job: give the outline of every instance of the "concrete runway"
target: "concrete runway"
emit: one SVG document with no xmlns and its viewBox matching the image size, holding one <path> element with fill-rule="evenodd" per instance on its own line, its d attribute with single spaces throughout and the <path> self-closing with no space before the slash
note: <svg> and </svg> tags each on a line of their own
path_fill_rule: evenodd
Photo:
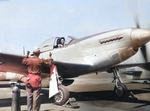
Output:
<svg viewBox="0 0 150 111">
<path fill-rule="evenodd" d="M 123 99 L 117 98 L 113 91 L 115 84 L 111 83 L 112 79 L 112 74 L 105 73 L 101 73 L 97 75 L 93 74 L 86 75 L 75 78 L 75 80 L 73 84 L 66 87 L 69 89 L 70 93 L 70 97 L 75 97 L 80 108 L 74 109 L 68 106 L 65 107 L 61 106 L 55 105 L 53 99 L 48 99 L 48 88 L 44 88 L 41 93 L 42 101 L 41 107 L 41 111 L 113 111 L 150 111 L 150 84 L 145 84 L 137 82 L 131 83 L 124 78 L 123 80 L 125 81 L 127 86 L 129 90 L 133 92 L 138 99 L 138 100 L 133 99 L 129 98 L 125 98 Z M 0 111 L 11 111 L 12 87 L 11 89 L 10 85 L 5 81 L 1 81 L 0 84 Z M 27 108 L 26 103 L 26 94 L 23 86 L 20 87 L 21 95 L 21 111 L 26 111 Z"/>
</svg>

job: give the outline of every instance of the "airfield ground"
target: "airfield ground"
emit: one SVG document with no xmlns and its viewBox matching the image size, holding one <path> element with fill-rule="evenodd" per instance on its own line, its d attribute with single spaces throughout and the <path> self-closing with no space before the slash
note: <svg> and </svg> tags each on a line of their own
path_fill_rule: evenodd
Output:
<svg viewBox="0 0 150 111">
<path fill-rule="evenodd" d="M 111 83 L 112 79 L 112 74 L 104 73 L 99 73 L 98 75 L 94 74 L 92 74 L 81 76 L 75 79 L 74 83 L 71 85 L 67 86 L 70 92 L 70 97 L 75 97 L 80 108 L 74 109 L 68 106 L 64 107 L 65 106 L 61 106 L 55 105 L 53 99 L 48 99 L 48 93 L 47 95 L 48 90 L 47 89 L 49 88 L 44 88 L 41 93 L 42 101 L 40 111 L 150 111 L 150 84 L 144 84 L 140 81 L 135 81 L 131 83 L 131 81 L 127 81 L 124 77 L 124 80 L 129 90 L 133 92 L 136 98 L 137 96 L 138 100 L 127 98 L 121 99 L 116 97 L 116 96 L 113 91 L 115 83 Z M 0 111 L 11 111 L 12 90 L 8 81 L 1 81 L 0 84 Z M 20 87 L 21 97 L 21 111 L 26 111 L 27 108 L 26 103 L 26 93 L 23 86 Z"/>
</svg>

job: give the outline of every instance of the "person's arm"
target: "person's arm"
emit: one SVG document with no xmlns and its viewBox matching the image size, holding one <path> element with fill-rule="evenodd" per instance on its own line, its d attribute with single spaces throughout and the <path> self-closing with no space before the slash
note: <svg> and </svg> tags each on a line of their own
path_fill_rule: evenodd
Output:
<svg viewBox="0 0 150 111">
<path fill-rule="evenodd" d="M 50 59 L 44 59 L 46 60 L 42 59 L 44 64 L 49 66 L 50 67 L 51 67 L 53 63 L 53 59 L 51 57 L 52 54 L 51 51 L 49 57 L 50 55 Z"/>
<path fill-rule="evenodd" d="M 26 64 L 25 65 L 27 64 L 27 60 L 29 57 L 30 52 L 28 50 L 27 52 L 27 56 L 22 60 L 22 64 Z"/>
<path fill-rule="evenodd" d="M 27 84 L 27 77 L 26 76 L 22 76 L 20 79 L 20 81 L 21 81 L 26 84 Z"/>
<path fill-rule="evenodd" d="M 22 64 L 25 64 L 26 66 L 27 62 L 27 58 L 25 58 L 22 60 Z"/>
<path fill-rule="evenodd" d="M 27 56 L 22 60 L 22 64 L 28 65 L 27 64 L 27 60 L 29 57 L 30 52 L 28 50 L 27 52 Z M 26 84 L 27 82 L 27 77 L 26 76 L 22 76 L 20 79 L 20 81 L 21 81 Z"/>
</svg>

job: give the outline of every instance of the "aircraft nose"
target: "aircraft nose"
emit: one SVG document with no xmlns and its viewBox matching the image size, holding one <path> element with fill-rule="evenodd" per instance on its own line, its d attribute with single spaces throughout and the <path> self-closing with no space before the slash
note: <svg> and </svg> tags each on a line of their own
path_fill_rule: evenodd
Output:
<svg viewBox="0 0 150 111">
<path fill-rule="evenodd" d="M 150 31 L 149 30 L 141 29 L 133 29 L 132 32 L 131 39 L 132 37 L 133 48 L 136 50 L 138 50 L 138 48 L 144 45 L 148 42 L 150 41 Z"/>
</svg>

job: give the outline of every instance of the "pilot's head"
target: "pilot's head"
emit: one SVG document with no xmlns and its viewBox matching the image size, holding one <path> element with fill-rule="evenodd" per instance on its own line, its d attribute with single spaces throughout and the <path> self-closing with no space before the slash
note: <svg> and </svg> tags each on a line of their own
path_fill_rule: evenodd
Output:
<svg viewBox="0 0 150 111">
<path fill-rule="evenodd" d="M 60 43 L 63 47 L 65 44 L 65 39 L 66 38 L 62 37 L 60 39 Z"/>
<path fill-rule="evenodd" d="M 60 41 L 63 46 L 65 42 L 65 39 L 63 38 L 61 38 L 61 41 Z"/>
</svg>

